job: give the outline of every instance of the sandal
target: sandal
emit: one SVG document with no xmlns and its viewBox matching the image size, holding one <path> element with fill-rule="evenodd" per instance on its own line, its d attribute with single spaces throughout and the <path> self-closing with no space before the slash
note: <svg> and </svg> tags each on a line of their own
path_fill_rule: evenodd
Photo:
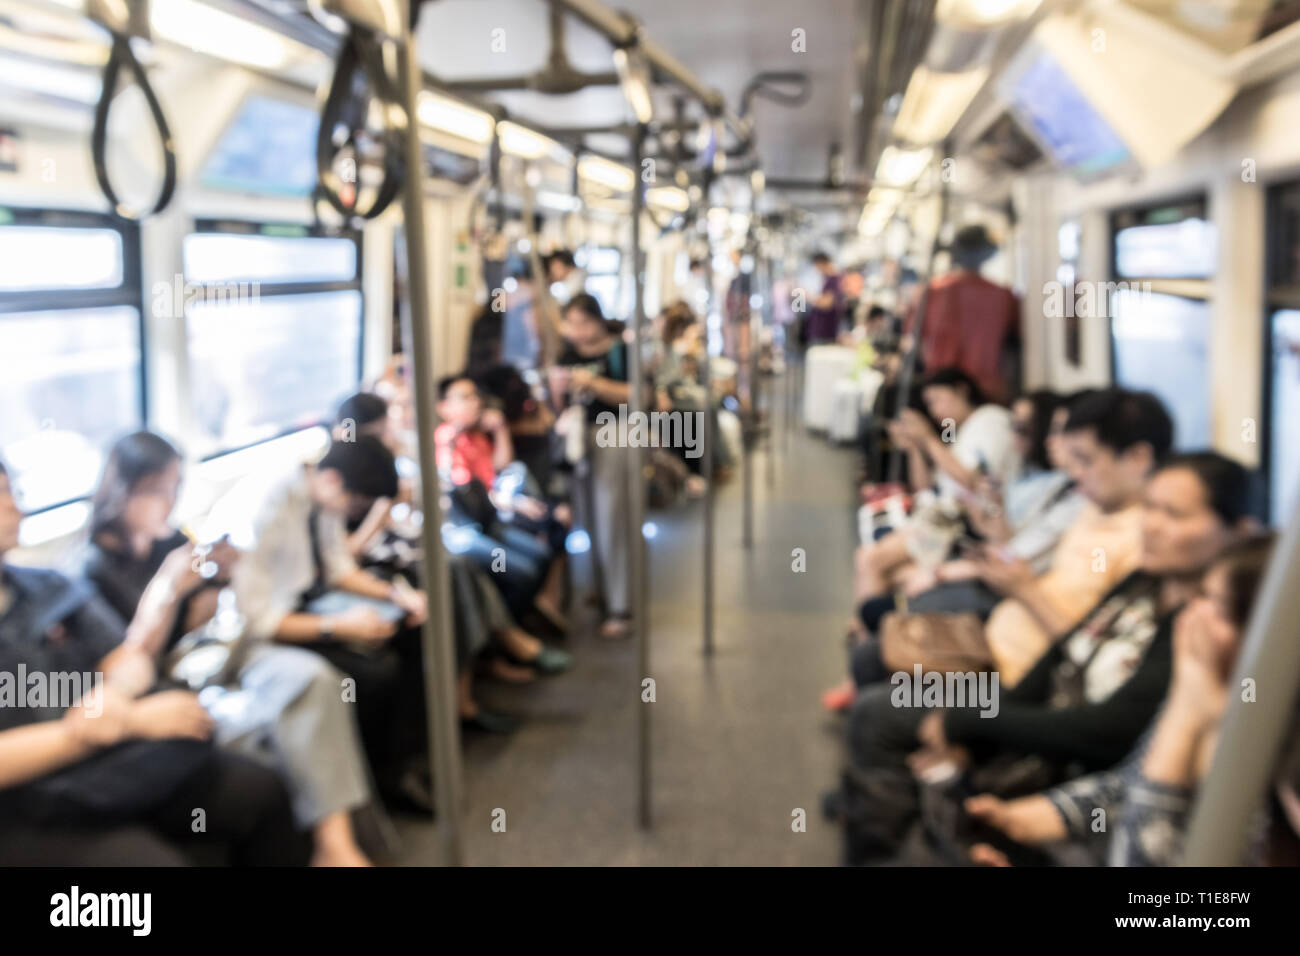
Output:
<svg viewBox="0 0 1300 956">
<path fill-rule="evenodd" d="M 822 693 L 821 701 L 823 708 L 834 713 L 842 713 L 848 710 L 855 698 L 856 692 L 852 682 L 847 681 Z"/>
<path fill-rule="evenodd" d="M 630 636 L 632 629 L 631 617 L 623 615 L 613 615 L 602 624 L 599 634 L 603 639 L 612 640 L 619 640 Z"/>
</svg>

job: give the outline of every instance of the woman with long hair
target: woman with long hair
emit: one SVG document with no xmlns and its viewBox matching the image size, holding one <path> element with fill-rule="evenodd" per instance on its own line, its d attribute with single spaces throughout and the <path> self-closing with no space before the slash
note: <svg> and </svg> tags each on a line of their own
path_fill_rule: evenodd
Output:
<svg viewBox="0 0 1300 956">
<path fill-rule="evenodd" d="M 142 430 L 115 443 L 92 501 L 89 541 L 83 564 L 84 575 L 127 622 L 126 642 L 142 648 L 157 662 L 185 636 L 211 619 L 239 554 L 224 538 L 204 553 L 170 523 L 182 480 L 182 456 L 176 448 L 159 436 Z M 321 657 L 304 650 L 267 644 L 254 644 L 238 673 L 236 685 L 209 704 L 219 744 L 271 762 L 290 788 L 298 824 L 313 831 L 316 865 L 369 865 L 356 840 L 349 812 L 369 802 L 370 786 L 354 718 L 341 693 L 343 676 Z M 153 676 L 140 674 L 142 684 Z"/>
</svg>

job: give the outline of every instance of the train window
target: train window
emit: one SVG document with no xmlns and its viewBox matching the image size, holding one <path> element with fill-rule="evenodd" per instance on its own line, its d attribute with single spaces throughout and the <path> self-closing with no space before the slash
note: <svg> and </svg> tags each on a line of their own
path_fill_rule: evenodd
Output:
<svg viewBox="0 0 1300 956">
<path fill-rule="evenodd" d="M 1300 416 L 1300 182 L 1278 185 L 1269 191 L 1268 308 L 1265 331 L 1267 352 L 1264 401 L 1265 419 L 1264 459 L 1269 490 L 1269 508 L 1272 522 L 1277 525 L 1284 523 L 1300 501 L 1300 446 L 1296 444 L 1293 424 Z"/>
<path fill-rule="evenodd" d="M 121 233 L 113 229 L 46 226 L 12 226 L 0 230 L 0 290 L 7 292 L 27 292 L 51 290 L 116 288 L 122 284 L 124 263 Z"/>
<path fill-rule="evenodd" d="M 246 235 L 223 233 L 192 233 L 183 239 L 183 260 L 186 280 L 206 284 L 237 282 L 279 283 L 352 282 L 357 276 L 357 243 L 349 238 Z"/>
<path fill-rule="evenodd" d="M 0 356 L 0 453 L 10 469 L 20 504 L 30 515 L 89 496 L 102 467 L 104 448 L 121 433 L 140 427 L 144 420 L 138 234 L 134 226 L 99 214 L 49 210 L 0 209 L 0 329 L 5 345 Z"/>
<path fill-rule="evenodd" d="M 306 228 L 204 221 L 182 242 L 185 279 L 202 290 L 187 297 L 185 310 L 191 399 L 195 425 L 194 447 L 201 456 L 209 458 L 321 423 L 330 408 L 356 386 L 360 379 L 363 303 L 360 274 L 360 247 L 356 235 L 327 235 Z"/>
<path fill-rule="evenodd" d="M 1210 333 L 1209 278 L 1213 273 L 1217 230 L 1208 220 L 1204 198 L 1117 212 L 1112 218 L 1112 270 L 1114 281 L 1108 291 L 1112 338 L 1113 378 L 1118 385 L 1150 390 L 1165 402 L 1175 421 L 1175 445 L 1183 450 L 1211 446 L 1210 385 Z"/>
<path fill-rule="evenodd" d="M 1216 248 L 1214 227 L 1203 218 L 1194 215 L 1172 221 L 1120 226 L 1115 235 L 1116 274 L 1121 279 L 1188 278 L 1206 278 L 1213 274 Z"/>
<path fill-rule="evenodd" d="M 1076 302 L 1076 282 L 1078 278 L 1078 266 L 1081 249 L 1081 225 L 1077 219 L 1069 219 L 1059 226 L 1057 236 L 1059 264 L 1057 272 L 1057 280 L 1065 291 L 1066 301 Z M 1080 318 L 1074 310 L 1069 310 L 1064 320 L 1064 353 L 1066 361 L 1077 368 L 1082 365 L 1082 327 Z"/>
<path fill-rule="evenodd" d="M 1151 390 L 1167 405 L 1174 420 L 1176 446 L 1185 450 L 1210 446 L 1209 343 L 1211 317 L 1209 303 L 1202 300 L 1138 289 L 1118 289 L 1111 299 L 1112 332 L 1114 339 L 1114 379 L 1120 385 Z M 1196 382 L 1206 383 L 1201 388 L 1188 385 Z"/>
<path fill-rule="evenodd" d="M 620 272 L 622 256 L 618 249 L 607 247 L 595 247 L 588 250 L 585 265 L 587 276 L 585 285 L 586 291 L 598 300 L 605 315 L 612 318 L 626 314 L 620 301 L 621 281 Z"/>
<path fill-rule="evenodd" d="M 1270 477 L 1270 513 L 1275 524 L 1284 522 L 1295 509 L 1300 488 L 1300 447 L 1295 440 L 1295 432 L 1286 430 L 1285 423 L 1300 421 L 1300 310 L 1282 309 L 1272 313 L 1270 333 L 1271 347 L 1270 387 L 1268 396 L 1270 429 L 1269 465 Z"/>
</svg>

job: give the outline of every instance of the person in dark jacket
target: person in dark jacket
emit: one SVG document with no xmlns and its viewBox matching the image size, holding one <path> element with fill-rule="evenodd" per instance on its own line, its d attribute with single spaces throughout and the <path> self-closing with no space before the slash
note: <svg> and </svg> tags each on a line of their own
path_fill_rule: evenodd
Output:
<svg viewBox="0 0 1300 956">
<path fill-rule="evenodd" d="M 51 570 L 10 565 L 2 559 L 16 547 L 20 515 L 5 468 L 0 463 L 0 672 L 8 686 L 0 699 L 0 865 L 185 865 L 195 861 L 186 851 L 203 844 L 236 865 L 292 865 L 306 862 L 309 841 L 294 825 L 288 794 L 272 772 L 249 759 L 211 747 L 213 722 L 193 693 L 173 690 L 137 691 L 139 674 L 152 674 L 152 660 L 123 641 L 126 625 L 90 585 Z M 194 827 L 196 806 L 204 809 L 204 827 Z"/>
</svg>

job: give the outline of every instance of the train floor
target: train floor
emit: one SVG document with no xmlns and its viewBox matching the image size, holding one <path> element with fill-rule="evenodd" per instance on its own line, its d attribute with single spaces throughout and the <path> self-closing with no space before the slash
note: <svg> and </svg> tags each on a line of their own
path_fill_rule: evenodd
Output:
<svg viewBox="0 0 1300 956">
<path fill-rule="evenodd" d="M 842 754 L 843 724 L 820 709 L 819 693 L 845 674 L 844 633 L 851 589 L 853 455 L 797 428 L 786 431 L 778 408 L 772 436 L 754 454 L 754 542 L 751 551 L 742 547 L 743 493 L 740 473 L 716 495 L 716 586 L 715 651 L 711 659 L 702 655 L 702 503 L 694 502 L 650 514 L 658 529 L 651 543 L 651 676 L 655 679 L 656 702 L 642 704 L 635 643 L 601 640 L 594 619 L 580 620 L 567 641 L 577 660 L 571 672 L 521 687 L 485 682 L 480 695 L 487 706 L 527 715 L 523 728 L 508 738 L 473 736 L 464 741 L 465 812 L 462 819 L 466 862 L 475 865 L 828 865 L 838 862 L 837 833 L 821 818 L 820 795 L 835 781 Z M 652 829 L 640 829 L 637 814 L 637 707 L 652 708 Z M 435 864 L 440 858 L 434 827 L 400 820 L 401 865 Z M 806 571 L 794 571 L 796 548 L 806 554 Z M 765 444 L 777 448 L 770 473 Z M 806 831 L 794 827 L 801 810 Z"/>
</svg>

